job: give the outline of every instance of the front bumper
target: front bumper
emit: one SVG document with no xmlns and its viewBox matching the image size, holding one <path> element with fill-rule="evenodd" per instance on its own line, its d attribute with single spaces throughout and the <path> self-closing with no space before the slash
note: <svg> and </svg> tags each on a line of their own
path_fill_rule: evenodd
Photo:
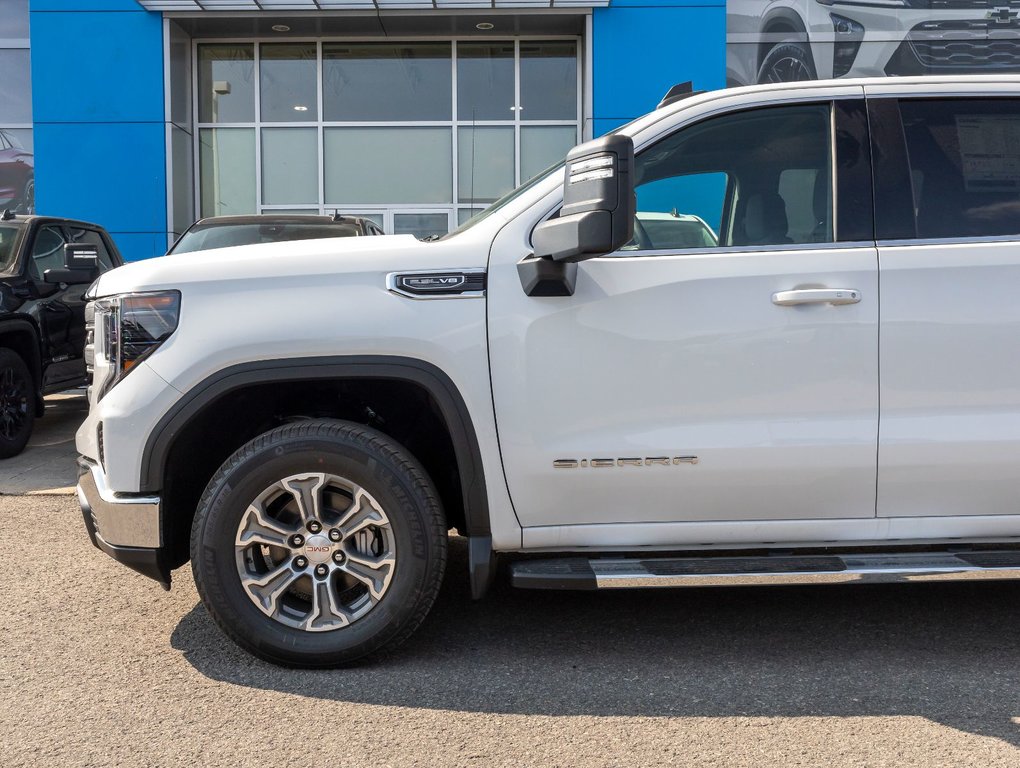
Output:
<svg viewBox="0 0 1020 768">
<path fill-rule="evenodd" d="M 81 456 L 78 460 L 79 474 L 77 493 L 88 532 L 93 544 L 119 562 L 157 581 L 166 589 L 170 588 L 171 577 L 162 545 L 160 510 L 160 497 L 152 495 L 127 495 L 114 493 L 108 486 L 102 468 L 96 463 Z"/>
</svg>

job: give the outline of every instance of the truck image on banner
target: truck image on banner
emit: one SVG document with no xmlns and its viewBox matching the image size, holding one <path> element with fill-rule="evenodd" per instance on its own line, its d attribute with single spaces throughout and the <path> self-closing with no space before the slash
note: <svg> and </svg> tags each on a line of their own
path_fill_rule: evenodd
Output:
<svg viewBox="0 0 1020 768">
<path fill-rule="evenodd" d="M 848 77 L 1004 73 L 1020 73 L 1020 3 L 1016 0 L 870 0 L 866 2 L 842 2 L 838 0 L 727 0 L 727 83 L 734 85 Z"/>
</svg>

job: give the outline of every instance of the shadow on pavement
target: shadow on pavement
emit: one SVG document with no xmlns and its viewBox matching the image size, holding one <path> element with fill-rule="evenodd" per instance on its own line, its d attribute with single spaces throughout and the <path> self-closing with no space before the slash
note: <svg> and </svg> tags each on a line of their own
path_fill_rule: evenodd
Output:
<svg viewBox="0 0 1020 768">
<path fill-rule="evenodd" d="M 1018 586 L 1010 583 L 740 588 L 615 592 L 529 592 L 511 589 L 503 578 L 493 594 L 479 604 L 469 601 L 464 540 L 453 538 L 447 582 L 426 624 L 392 657 L 346 670 L 300 671 L 283 669 L 252 659 L 223 636 L 199 604 L 179 622 L 171 642 L 200 673 L 214 680 L 312 697 L 391 706 L 515 714 L 674 717 L 920 716 L 966 732 L 995 737 L 1020 747 L 1020 727 L 1011 719 L 1020 715 L 1020 635 L 1018 631 Z"/>
</svg>

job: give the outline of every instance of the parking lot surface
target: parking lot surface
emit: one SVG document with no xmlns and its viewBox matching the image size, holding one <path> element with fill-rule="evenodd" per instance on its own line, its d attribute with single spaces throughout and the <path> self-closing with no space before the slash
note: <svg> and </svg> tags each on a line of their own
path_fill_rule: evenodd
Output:
<svg viewBox="0 0 1020 768">
<path fill-rule="evenodd" d="M 320 672 L 284 670 L 253 659 L 225 640 L 199 603 L 187 568 L 177 572 L 170 594 L 90 547 L 73 496 L 0 496 L 0 575 L 4 606 L 0 614 L 0 753 L 6 766 L 148 765 L 595 766 L 1020 766 L 1020 585 L 1009 583 L 816 587 L 586 593 L 512 591 L 503 580 L 487 601 L 472 603 L 466 592 L 464 540 L 454 539 L 447 582 L 425 626 L 394 656 L 352 669 Z"/>
</svg>

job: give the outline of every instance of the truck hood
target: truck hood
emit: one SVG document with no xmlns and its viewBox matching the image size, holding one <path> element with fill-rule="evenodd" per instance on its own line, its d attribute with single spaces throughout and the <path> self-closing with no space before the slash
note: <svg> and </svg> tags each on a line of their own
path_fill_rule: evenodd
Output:
<svg viewBox="0 0 1020 768">
<path fill-rule="evenodd" d="M 222 283 L 225 291 L 238 281 L 260 282 L 270 280 L 296 287 L 349 273 L 352 279 L 360 276 L 376 283 L 379 276 L 393 271 L 478 268 L 486 265 L 488 247 L 479 248 L 474 239 L 461 236 L 438 242 L 423 242 L 410 235 L 350 237 L 249 245 L 171 255 L 131 263 L 102 275 L 95 285 L 92 295 L 99 297 L 125 293 L 176 288 L 187 293 L 189 285 Z"/>
</svg>

